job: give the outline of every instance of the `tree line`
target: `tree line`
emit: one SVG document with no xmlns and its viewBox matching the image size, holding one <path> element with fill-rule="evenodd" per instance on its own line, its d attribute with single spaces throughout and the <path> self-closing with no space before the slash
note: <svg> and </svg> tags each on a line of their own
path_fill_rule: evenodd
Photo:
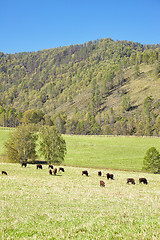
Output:
<svg viewBox="0 0 160 240">
<path fill-rule="evenodd" d="M 160 101 L 155 101 L 152 96 L 149 96 L 144 99 L 143 104 L 139 110 L 135 114 L 130 111 L 131 106 L 129 99 L 125 97 L 122 102 L 122 111 L 118 114 L 111 108 L 109 113 L 100 113 L 96 116 L 88 111 L 82 118 L 81 114 L 77 109 L 72 117 L 73 118 L 68 118 L 65 112 L 61 112 L 51 116 L 49 114 L 45 114 L 42 110 L 38 110 L 32 109 L 19 114 L 17 114 L 15 109 L 7 109 L 1 108 L 0 115 L 1 123 L 3 127 L 16 127 L 23 123 L 24 124 L 35 124 L 38 126 L 55 126 L 61 134 L 66 134 L 89 135 L 126 135 L 149 136 L 160 136 L 160 117 L 159 113 L 160 107 Z"/>
</svg>

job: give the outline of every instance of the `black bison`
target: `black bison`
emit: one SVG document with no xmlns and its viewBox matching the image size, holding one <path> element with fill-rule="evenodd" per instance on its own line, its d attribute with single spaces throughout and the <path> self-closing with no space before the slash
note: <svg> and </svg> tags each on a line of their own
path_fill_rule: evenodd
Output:
<svg viewBox="0 0 160 240">
<path fill-rule="evenodd" d="M 139 178 L 139 183 L 149 184 L 148 183 L 146 178 Z"/>
<path fill-rule="evenodd" d="M 22 168 L 23 166 L 26 167 L 27 165 L 27 163 L 26 162 L 22 162 L 21 164 Z"/>
<path fill-rule="evenodd" d="M 98 173 L 98 176 L 101 176 L 102 174 L 102 172 L 100 170 Z"/>
<path fill-rule="evenodd" d="M 2 174 L 7 175 L 7 172 L 6 171 L 2 171 Z"/>
<path fill-rule="evenodd" d="M 56 167 L 53 171 L 53 172 L 55 176 L 57 172 L 57 168 Z"/>
<path fill-rule="evenodd" d="M 38 164 L 36 165 L 37 169 L 42 169 L 42 165 L 40 164 Z"/>
<path fill-rule="evenodd" d="M 50 168 L 49 173 L 51 176 L 52 174 L 52 170 Z"/>
<path fill-rule="evenodd" d="M 127 184 L 132 183 L 130 184 L 135 184 L 135 180 L 132 178 L 127 178 Z"/>
<path fill-rule="evenodd" d="M 59 170 L 60 171 L 65 172 L 64 168 L 60 167 Z"/>
<path fill-rule="evenodd" d="M 88 176 L 88 171 L 84 170 L 86 171 L 82 171 L 82 175 L 84 175 Z"/>
<path fill-rule="evenodd" d="M 107 179 L 111 179 L 114 180 L 113 177 L 114 177 L 113 174 L 107 173 L 106 176 L 107 174 Z"/>
<path fill-rule="evenodd" d="M 50 165 L 47 167 L 53 169 L 53 165 Z"/>
<path fill-rule="evenodd" d="M 105 187 L 105 182 L 101 180 L 100 183 L 100 187 Z"/>
</svg>

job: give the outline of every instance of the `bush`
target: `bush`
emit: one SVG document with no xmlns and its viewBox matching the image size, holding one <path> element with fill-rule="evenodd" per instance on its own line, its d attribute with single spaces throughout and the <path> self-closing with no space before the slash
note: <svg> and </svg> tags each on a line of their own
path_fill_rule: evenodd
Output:
<svg viewBox="0 0 160 240">
<path fill-rule="evenodd" d="M 160 155 L 158 151 L 157 151 L 155 147 L 150 147 L 152 148 L 148 149 L 144 158 L 144 163 L 143 161 L 144 166 L 143 169 L 154 173 L 160 173 Z"/>
</svg>

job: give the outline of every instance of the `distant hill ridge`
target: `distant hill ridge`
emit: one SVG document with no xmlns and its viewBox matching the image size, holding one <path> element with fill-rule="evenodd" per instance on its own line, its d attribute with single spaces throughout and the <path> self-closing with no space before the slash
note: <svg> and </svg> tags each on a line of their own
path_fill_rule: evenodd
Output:
<svg viewBox="0 0 160 240">
<path fill-rule="evenodd" d="M 25 112 L 29 110 L 36 111 L 36 114 L 40 114 L 41 109 L 41 118 L 39 115 L 39 120 L 43 124 L 55 124 L 62 133 L 81 134 L 110 134 L 133 135 L 160 135 L 159 125 L 160 95 L 159 91 L 160 87 L 160 44 L 154 45 L 145 45 L 128 41 L 114 41 L 109 38 L 86 42 L 85 43 L 50 49 L 34 52 L 25 52 L 13 54 L 6 54 L 0 53 L 0 126 L 13 126 L 18 125 L 22 118 L 24 122 Z"/>
</svg>

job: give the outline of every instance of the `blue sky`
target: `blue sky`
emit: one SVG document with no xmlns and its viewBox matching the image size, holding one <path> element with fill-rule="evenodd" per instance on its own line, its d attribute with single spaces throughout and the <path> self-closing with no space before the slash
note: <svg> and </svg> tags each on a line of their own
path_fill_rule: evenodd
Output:
<svg viewBox="0 0 160 240">
<path fill-rule="evenodd" d="M 6 53 L 12 53 L 36 51 L 46 49 L 77 44 L 82 44 L 89 41 L 104 38 L 111 38 L 114 40 L 127 40 L 144 44 L 155 44 L 160 43 L 160 0 L 136 0 L 132 1 L 124 0 L 96 0 L 81 0 L 74 1 L 70 0 L 42 0 L 0 0 L 0 51 Z"/>
</svg>

